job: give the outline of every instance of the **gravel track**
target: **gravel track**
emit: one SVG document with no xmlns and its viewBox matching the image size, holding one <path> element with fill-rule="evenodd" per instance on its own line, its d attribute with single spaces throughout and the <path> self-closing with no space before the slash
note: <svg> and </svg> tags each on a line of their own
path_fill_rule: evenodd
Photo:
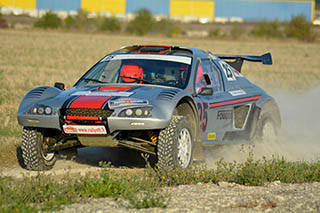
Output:
<svg viewBox="0 0 320 213">
<path fill-rule="evenodd" d="M 320 183 L 286 184 L 278 182 L 270 183 L 262 187 L 252 187 L 240 185 L 232 183 L 221 182 L 218 184 L 207 184 L 183 185 L 176 187 L 165 188 L 171 198 L 167 207 L 163 209 L 159 208 L 143 209 L 140 210 L 131 208 L 128 202 L 121 199 L 116 201 L 111 198 L 92 199 L 88 201 L 65 206 L 60 212 L 164 212 L 320 212 Z M 124 166 L 128 166 L 130 172 L 139 172 L 144 165 L 144 161 L 137 153 L 131 152 L 121 149 L 99 148 L 86 148 L 84 149 L 78 149 L 78 157 L 74 160 L 64 160 L 60 159 L 52 170 L 44 172 L 42 174 L 57 176 L 62 176 L 66 174 L 78 174 L 83 175 L 87 172 L 98 172 L 101 170 L 98 166 L 100 161 L 110 161 L 120 169 Z M 210 168 L 223 155 L 227 161 L 235 160 L 240 161 L 245 160 L 249 150 L 244 150 L 239 146 L 228 147 L 222 146 L 217 148 L 213 151 L 208 149 L 205 153 L 206 163 Z M 1 169 L 0 176 L 10 176 L 16 178 L 22 178 L 25 176 L 35 176 L 40 173 L 28 171 L 20 167 Z M 233 156 L 232 158 L 227 156 Z"/>
<path fill-rule="evenodd" d="M 103 212 L 300 212 L 320 212 L 320 183 L 286 184 L 278 182 L 270 183 L 262 187 L 251 187 L 230 183 L 222 182 L 217 185 L 213 184 L 182 185 L 177 187 L 165 188 L 171 195 L 171 200 L 166 208 L 135 209 L 129 208 L 128 202 L 121 200 L 116 201 L 110 198 L 93 199 L 85 203 L 80 203 L 69 205 L 59 212 L 94 212 L 98 213 Z"/>
</svg>

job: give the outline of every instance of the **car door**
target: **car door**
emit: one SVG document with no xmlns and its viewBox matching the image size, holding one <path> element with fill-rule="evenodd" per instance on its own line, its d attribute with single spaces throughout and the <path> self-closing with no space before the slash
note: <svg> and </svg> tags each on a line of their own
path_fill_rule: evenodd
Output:
<svg viewBox="0 0 320 213">
<path fill-rule="evenodd" d="M 221 75 L 217 66 L 212 62 L 210 58 L 205 58 L 198 61 L 197 68 L 195 84 L 195 90 L 197 94 L 196 98 L 199 116 L 199 121 L 202 139 L 204 144 L 217 143 L 215 142 L 221 141 L 225 132 L 225 128 L 229 129 L 232 125 L 232 119 L 230 119 L 231 114 L 230 109 L 223 108 L 225 109 L 218 111 L 216 107 L 211 107 L 211 103 L 220 102 L 224 100 L 226 95 L 224 89 L 224 87 Z M 204 88 L 211 88 L 213 92 L 213 95 L 202 94 L 201 91 Z"/>
<path fill-rule="evenodd" d="M 216 131 L 223 133 L 219 136 L 223 136 L 219 140 L 222 144 L 234 141 L 241 143 L 245 137 L 243 133 L 245 129 L 250 113 L 253 113 L 254 103 L 261 97 L 258 95 L 253 95 L 248 92 L 245 88 L 241 88 L 238 83 L 239 78 L 244 78 L 241 74 L 235 70 L 227 63 L 222 60 L 214 60 L 214 64 L 219 68 L 223 80 L 224 86 L 223 98 L 221 100 L 213 99 L 211 103 L 210 101 L 209 108 L 212 112 L 216 112 L 217 127 Z M 221 122 L 221 120 L 226 120 L 225 122 Z M 216 117 L 211 117 L 212 120 Z"/>
</svg>

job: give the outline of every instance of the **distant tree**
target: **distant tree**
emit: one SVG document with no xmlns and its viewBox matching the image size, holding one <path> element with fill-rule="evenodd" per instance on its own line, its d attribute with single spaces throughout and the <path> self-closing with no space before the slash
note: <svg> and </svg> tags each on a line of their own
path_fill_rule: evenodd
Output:
<svg viewBox="0 0 320 213">
<path fill-rule="evenodd" d="M 9 27 L 7 22 L 6 19 L 2 18 L 2 14 L 0 12 L 0 28 L 8 28 Z"/>
<path fill-rule="evenodd" d="M 134 19 L 128 23 L 127 30 L 128 32 L 136 34 L 141 36 L 151 32 L 155 22 L 151 12 L 147 9 L 141 9 L 137 11 L 137 12 Z"/>
<path fill-rule="evenodd" d="M 119 20 L 117 18 L 113 17 L 107 18 L 109 17 L 104 17 L 106 18 L 103 18 L 102 22 L 99 27 L 99 30 L 104 31 L 118 32 L 121 31 L 121 24 Z"/>
<path fill-rule="evenodd" d="M 62 20 L 54 13 L 50 11 L 48 11 L 48 12 L 34 23 L 35 28 L 36 27 L 48 29 L 47 28 L 55 29 L 58 28 L 62 26 Z"/>
<path fill-rule="evenodd" d="M 72 16 L 70 15 L 68 15 L 65 19 L 64 21 L 65 23 L 66 28 L 70 29 L 72 26 L 74 21 Z"/>
<path fill-rule="evenodd" d="M 307 21 L 305 17 L 301 15 L 302 16 L 297 16 L 292 19 L 287 25 L 285 29 L 286 36 L 290 38 L 296 38 L 300 40 L 313 41 L 315 40 L 316 36 L 316 35 L 312 30 L 312 24 Z"/>
<path fill-rule="evenodd" d="M 85 30 L 89 28 L 90 22 L 89 18 L 88 17 L 88 13 L 82 10 L 79 10 L 76 16 L 74 17 L 73 18 L 72 27 L 76 28 L 77 29 Z"/>
<path fill-rule="evenodd" d="M 252 35 L 257 37 L 261 37 L 278 38 L 283 37 L 283 34 L 281 30 L 281 25 L 277 20 L 269 22 L 263 21 L 255 25 L 251 32 Z"/>
</svg>

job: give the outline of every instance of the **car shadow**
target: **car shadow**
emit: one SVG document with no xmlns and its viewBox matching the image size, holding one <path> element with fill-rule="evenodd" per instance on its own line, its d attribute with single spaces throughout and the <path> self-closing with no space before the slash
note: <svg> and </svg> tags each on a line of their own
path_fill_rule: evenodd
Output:
<svg viewBox="0 0 320 213">
<path fill-rule="evenodd" d="M 77 152 L 72 151 L 70 156 L 68 156 L 67 152 L 61 152 L 64 154 L 60 155 L 58 159 L 72 160 L 80 164 L 88 165 L 96 167 L 100 167 L 104 164 L 110 163 L 114 167 L 141 168 L 145 168 L 147 165 L 146 160 L 142 157 L 141 153 L 124 147 L 85 147 L 81 148 L 77 148 Z M 149 155 L 148 161 L 152 167 L 156 162 L 156 157 Z"/>
</svg>

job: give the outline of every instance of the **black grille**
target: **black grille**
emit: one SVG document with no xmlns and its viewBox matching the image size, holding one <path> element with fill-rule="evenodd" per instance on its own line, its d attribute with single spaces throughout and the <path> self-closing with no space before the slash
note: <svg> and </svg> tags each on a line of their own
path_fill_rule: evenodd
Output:
<svg viewBox="0 0 320 213">
<path fill-rule="evenodd" d="M 64 112 L 62 112 L 63 115 L 70 116 L 75 116 L 92 117 L 98 117 L 105 118 L 109 117 L 112 113 L 114 111 L 102 109 L 96 109 L 78 108 L 74 108 L 72 109 L 65 109 Z"/>
</svg>

